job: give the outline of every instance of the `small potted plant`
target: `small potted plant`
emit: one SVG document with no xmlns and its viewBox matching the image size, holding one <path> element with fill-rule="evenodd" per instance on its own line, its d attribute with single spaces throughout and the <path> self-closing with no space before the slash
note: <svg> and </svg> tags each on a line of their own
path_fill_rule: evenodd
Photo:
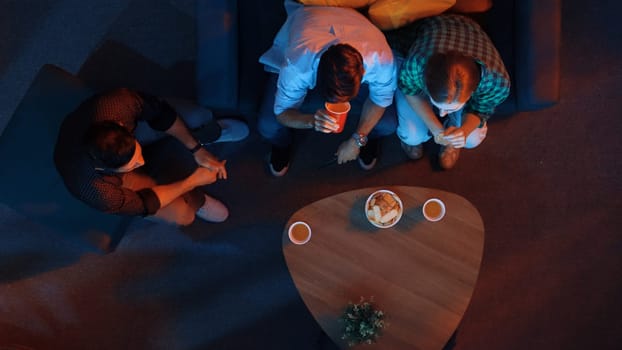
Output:
<svg viewBox="0 0 622 350">
<path fill-rule="evenodd" d="M 385 325 L 383 311 L 377 309 L 373 303 L 373 297 L 367 302 L 362 296 L 359 303 L 355 303 L 349 302 L 340 319 L 344 324 L 342 339 L 346 341 L 350 347 L 363 343 L 369 344 L 374 343 L 381 334 L 381 332 Z"/>
</svg>

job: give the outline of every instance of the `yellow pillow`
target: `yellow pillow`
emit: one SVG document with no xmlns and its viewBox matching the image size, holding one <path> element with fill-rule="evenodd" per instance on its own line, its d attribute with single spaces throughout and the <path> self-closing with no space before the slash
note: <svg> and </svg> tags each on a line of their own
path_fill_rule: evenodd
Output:
<svg viewBox="0 0 622 350">
<path fill-rule="evenodd" d="M 299 0 L 297 1 L 305 5 L 318 6 L 335 6 L 340 7 L 361 8 L 370 5 L 377 0 Z"/>
<path fill-rule="evenodd" d="M 371 21 L 382 30 L 387 30 L 396 29 L 412 22 L 418 19 L 426 17 L 440 14 L 455 4 L 456 0 L 377 0 L 368 8 L 368 16 Z"/>
</svg>

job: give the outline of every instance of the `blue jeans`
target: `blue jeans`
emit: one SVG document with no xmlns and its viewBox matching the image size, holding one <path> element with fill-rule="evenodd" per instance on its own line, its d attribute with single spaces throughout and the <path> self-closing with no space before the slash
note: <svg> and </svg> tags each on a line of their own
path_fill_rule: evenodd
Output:
<svg viewBox="0 0 622 350">
<path fill-rule="evenodd" d="M 406 144 L 412 146 L 418 145 L 430 139 L 432 135 L 420 116 L 411 108 L 402 91 L 398 89 L 395 94 L 394 102 L 399 116 L 399 125 L 397 129 L 397 134 L 401 141 Z M 487 124 L 485 123 L 483 127 L 477 128 L 466 137 L 466 141 L 465 148 L 475 148 L 485 139 L 487 132 Z M 458 127 L 462 126 L 463 116 L 463 109 L 452 113 L 445 117 L 450 125 Z"/>
<path fill-rule="evenodd" d="M 279 123 L 273 111 L 278 74 L 271 74 L 269 78 L 266 86 L 264 98 L 261 105 L 258 117 L 257 126 L 260 135 L 273 145 L 280 147 L 287 147 L 293 142 L 292 129 Z M 394 133 L 397 127 L 397 113 L 393 104 L 386 108 L 382 117 L 368 136 L 369 139 L 376 139 Z M 313 113 L 318 109 L 323 108 L 325 101 L 315 89 L 309 91 L 300 109 L 304 113 Z M 361 86 L 358 96 L 351 100 L 351 110 L 348 116 L 349 122 L 354 115 L 360 115 L 363 105 L 369 93 L 367 83 Z"/>
</svg>

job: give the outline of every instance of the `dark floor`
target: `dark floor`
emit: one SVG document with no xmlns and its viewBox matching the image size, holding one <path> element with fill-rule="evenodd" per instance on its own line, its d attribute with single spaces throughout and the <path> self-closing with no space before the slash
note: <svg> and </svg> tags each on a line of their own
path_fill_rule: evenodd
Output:
<svg viewBox="0 0 622 350">
<path fill-rule="evenodd" d="M 0 349 L 332 349 L 296 292 L 281 254 L 281 232 L 288 217 L 298 208 L 332 194 L 366 186 L 409 185 L 437 188 L 464 196 L 479 209 L 487 231 L 480 278 L 459 330 L 455 350 L 510 349 L 619 349 L 622 343 L 622 262 L 622 144 L 619 140 L 622 122 L 616 107 L 622 95 L 622 33 L 619 17 L 622 7 L 616 2 L 588 3 L 570 0 L 563 3 L 562 77 L 560 103 L 550 109 L 498 118 L 490 123 L 488 139 L 477 149 L 463 152 L 456 168 L 445 172 L 435 170 L 427 156 L 418 162 L 407 161 L 395 137 L 385 140 L 379 167 L 366 174 L 353 164 L 320 168 L 339 141 L 336 137 L 302 134 L 290 171 L 285 178 L 272 178 L 266 171 L 263 158 L 268 149 L 254 133 L 242 144 L 217 145 L 212 151 L 228 159 L 229 179 L 210 187 L 231 208 L 231 218 L 220 225 L 199 222 L 181 230 L 136 220 L 113 254 L 102 254 L 71 238 L 51 236 L 41 229 L 26 239 L 32 242 L 28 255 L 12 256 L 10 265 L 0 267 Z M 178 9 L 184 1 L 130 1 L 77 72 L 85 80 L 103 85 L 118 77 L 120 85 L 144 85 L 158 82 L 162 94 L 192 95 L 192 37 L 176 37 L 168 32 L 150 42 L 148 32 L 159 24 L 158 14 L 167 25 L 192 16 Z M 11 255 L 11 248 L 27 238 L 0 235 L 1 253 Z M 118 75 L 98 82 L 98 73 L 114 62 Z M 179 31 L 192 36 L 193 25 L 182 21 Z M 147 12 L 139 24 L 128 13 Z M 177 59 L 164 59 L 175 50 Z M 130 58 L 122 63 L 114 60 L 119 57 Z M 10 210 L 0 206 L 0 214 Z"/>
</svg>

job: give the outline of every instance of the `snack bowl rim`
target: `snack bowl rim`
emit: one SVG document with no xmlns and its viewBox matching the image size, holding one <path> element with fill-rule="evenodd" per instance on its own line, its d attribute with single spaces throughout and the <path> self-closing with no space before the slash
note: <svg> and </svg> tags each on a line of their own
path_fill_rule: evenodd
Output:
<svg viewBox="0 0 622 350">
<path fill-rule="evenodd" d="M 389 190 L 384 189 L 380 189 L 375 191 L 369 195 L 365 203 L 364 212 L 365 210 L 365 216 L 369 223 L 379 228 L 388 228 L 392 227 L 398 223 L 401 219 L 403 212 L 403 204 L 400 197 L 394 192 Z M 368 210 L 369 204 L 372 198 L 381 193 L 387 193 L 393 196 L 394 200 L 395 198 L 399 205 L 399 210 L 398 214 L 396 218 L 392 223 L 388 225 L 384 225 L 377 223 L 370 219 L 368 215 Z"/>
</svg>

